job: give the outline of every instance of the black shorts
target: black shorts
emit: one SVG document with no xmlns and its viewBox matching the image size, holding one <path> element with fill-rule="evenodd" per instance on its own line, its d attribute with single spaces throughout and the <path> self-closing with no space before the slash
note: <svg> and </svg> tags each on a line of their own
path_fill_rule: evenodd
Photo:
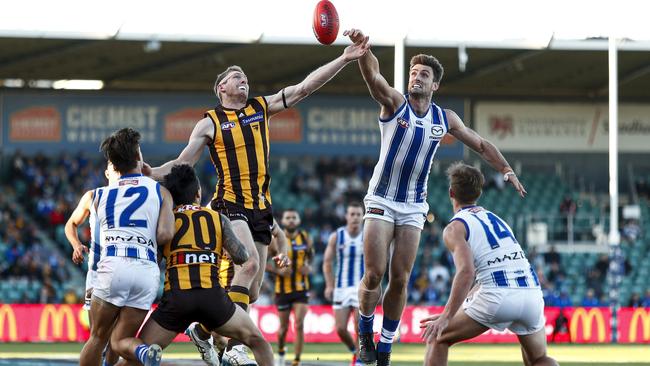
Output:
<svg viewBox="0 0 650 366">
<path fill-rule="evenodd" d="M 165 291 L 158 306 L 151 316 L 159 325 L 168 330 L 179 333 L 184 332 L 187 327 L 193 322 L 199 322 L 210 330 L 216 329 L 226 323 L 233 315 L 235 311 L 235 305 L 227 295 L 223 288 L 218 287 L 209 289 L 196 289 L 182 290 L 174 289 Z"/>
<path fill-rule="evenodd" d="M 239 220 L 243 220 L 247 223 L 252 235 L 254 241 L 266 245 L 270 244 L 272 235 L 271 233 L 273 225 L 273 216 L 272 209 L 270 206 L 263 210 L 249 209 L 237 204 L 228 201 L 215 199 L 211 201 L 210 205 L 212 209 L 223 214 L 232 221 Z"/>
<path fill-rule="evenodd" d="M 287 294 L 275 294 L 275 302 L 277 307 L 279 311 L 286 311 L 291 309 L 293 303 L 303 303 L 307 304 L 309 301 L 309 291 L 297 291 L 299 292 L 294 292 Z"/>
</svg>

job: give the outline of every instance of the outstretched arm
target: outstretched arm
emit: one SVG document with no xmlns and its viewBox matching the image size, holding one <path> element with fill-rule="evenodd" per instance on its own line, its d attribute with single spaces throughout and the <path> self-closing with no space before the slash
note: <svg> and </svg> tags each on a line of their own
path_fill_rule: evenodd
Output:
<svg viewBox="0 0 650 366">
<path fill-rule="evenodd" d="M 474 280 L 475 270 L 472 253 L 468 243 L 465 239 L 466 235 L 466 230 L 463 224 L 457 221 L 452 221 L 445 229 L 443 233 L 443 239 L 446 246 L 453 255 L 454 264 L 456 268 L 456 273 L 453 280 L 449 298 L 445 307 L 442 313 L 433 317 L 422 320 L 426 325 L 426 329 L 422 336 L 428 343 L 439 337 L 444 330 L 448 325 L 450 320 L 460 308 L 464 300 L 467 296 L 472 286 Z"/>
<path fill-rule="evenodd" d="M 523 186 L 519 181 L 513 170 L 508 163 L 497 147 L 470 128 L 466 127 L 458 115 L 453 110 L 445 109 L 449 126 L 449 133 L 476 152 L 489 164 L 495 169 L 503 174 L 507 174 L 508 182 L 512 184 L 514 188 L 518 191 L 521 197 L 524 197 L 527 192 Z"/>
<path fill-rule="evenodd" d="M 192 132 L 187 145 L 180 154 L 177 159 L 172 160 L 158 167 L 143 170 L 145 174 L 158 181 L 162 180 L 164 176 L 170 173 L 173 166 L 180 164 L 189 164 L 190 166 L 194 166 L 201 156 L 204 146 L 214 138 L 214 125 L 209 117 L 205 117 L 197 123 Z"/>
<path fill-rule="evenodd" d="M 66 223 L 65 228 L 65 235 L 73 249 L 72 259 L 75 264 L 79 264 L 83 262 L 84 256 L 83 254 L 89 250 L 80 240 L 78 236 L 78 226 L 82 224 L 89 215 L 89 212 L 93 198 L 93 191 L 88 191 L 83 195 L 74 211 Z"/>
<path fill-rule="evenodd" d="M 268 107 L 268 114 L 271 116 L 285 109 L 293 106 L 320 88 L 330 80 L 350 62 L 357 59 L 368 51 L 367 39 L 366 42 L 362 42 L 346 47 L 342 55 L 330 62 L 320 67 L 308 75 L 303 81 L 298 84 L 286 87 L 274 95 L 266 96 Z"/>
<path fill-rule="evenodd" d="M 247 261 L 249 257 L 249 253 L 244 245 L 236 236 L 232 229 L 232 225 L 229 219 L 225 215 L 221 214 L 220 215 L 222 230 L 223 246 L 226 250 L 235 264 L 240 265 Z"/>
<path fill-rule="evenodd" d="M 363 77 L 367 85 L 371 95 L 381 106 L 380 116 L 382 119 L 389 118 L 405 101 L 404 97 L 397 90 L 390 86 L 386 79 L 381 75 L 378 60 L 370 49 L 365 54 L 358 59 L 359 66 Z M 343 35 L 348 36 L 355 44 L 365 40 L 367 43 L 368 37 L 363 35 L 361 31 L 357 29 L 345 30 Z"/>
</svg>

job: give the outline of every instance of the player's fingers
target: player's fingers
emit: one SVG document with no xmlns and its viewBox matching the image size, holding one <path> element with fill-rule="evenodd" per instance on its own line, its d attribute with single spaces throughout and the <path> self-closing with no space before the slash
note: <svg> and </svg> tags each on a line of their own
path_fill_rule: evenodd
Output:
<svg viewBox="0 0 650 366">
<path fill-rule="evenodd" d="M 348 30 L 344 30 L 343 35 L 343 36 L 347 36 L 349 33 L 349 31 Z"/>
<path fill-rule="evenodd" d="M 420 323 L 428 323 L 428 322 L 436 320 L 438 317 L 439 319 L 440 314 L 435 314 L 420 320 Z"/>
<path fill-rule="evenodd" d="M 431 324 L 427 324 L 426 328 L 421 337 L 421 339 L 426 340 L 428 340 L 429 335 L 431 328 Z"/>
<path fill-rule="evenodd" d="M 82 251 L 83 253 L 87 253 L 89 252 L 89 248 L 85 246 L 82 247 Z"/>
</svg>

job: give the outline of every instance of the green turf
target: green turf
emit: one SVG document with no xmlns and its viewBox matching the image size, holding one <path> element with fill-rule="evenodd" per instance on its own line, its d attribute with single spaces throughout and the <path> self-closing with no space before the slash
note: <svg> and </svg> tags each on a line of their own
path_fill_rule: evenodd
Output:
<svg viewBox="0 0 650 366">
<path fill-rule="evenodd" d="M 650 365 L 650 347 L 646 345 L 550 345 L 548 354 L 555 355 L 560 360 L 562 365 L 577 366 L 634 365 Z M 481 365 L 504 366 L 521 365 L 517 345 L 490 345 L 464 344 L 451 348 L 449 366 L 477 366 Z M 0 358 L 5 357 L 8 352 L 25 353 L 36 358 L 59 353 L 78 354 L 82 347 L 81 343 L 0 343 Z M 324 361 L 337 363 L 344 365 L 349 356 L 342 344 L 306 344 L 303 357 L 304 363 L 317 364 Z M 422 365 L 422 359 L 424 355 L 424 346 L 420 344 L 395 344 L 394 349 L 394 360 L 393 365 L 406 366 Z M 197 352 L 191 343 L 174 343 L 164 353 L 168 356 L 188 354 L 192 357 Z M 636 361 L 649 359 L 648 363 L 636 363 L 626 362 L 626 356 L 633 357 Z M 289 346 L 287 352 L 287 359 L 292 359 L 294 350 Z M 616 362 L 596 362 L 604 359 L 614 359 Z M 398 357 L 407 358 L 407 360 L 398 361 Z M 462 360 L 453 361 L 454 357 Z"/>
</svg>

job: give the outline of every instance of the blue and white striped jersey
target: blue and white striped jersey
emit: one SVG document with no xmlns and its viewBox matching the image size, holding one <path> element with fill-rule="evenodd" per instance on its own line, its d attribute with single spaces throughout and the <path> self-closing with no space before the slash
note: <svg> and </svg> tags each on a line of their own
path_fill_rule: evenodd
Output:
<svg viewBox="0 0 650 366">
<path fill-rule="evenodd" d="M 417 116 L 407 99 L 391 118 L 379 121 L 381 133 L 381 147 L 379 160 L 375 167 L 369 186 L 368 194 L 377 196 L 397 202 L 419 203 L 426 202 L 427 184 L 432 161 L 435 153 L 444 136 L 448 131 L 448 124 L 446 115 L 443 109 L 432 103 L 425 116 Z"/>
<path fill-rule="evenodd" d="M 114 184 L 100 188 L 98 193 L 97 218 L 101 231 L 100 241 L 101 245 L 101 257 L 112 256 L 138 258 L 156 262 L 157 241 L 156 240 L 157 226 L 162 200 L 162 196 L 159 183 L 148 177 L 137 174 L 121 175 L 121 178 Z"/>
<path fill-rule="evenodd" d="M 339 227 L 336 232 L 337 273 L 336 276 L 336 288 L 358 287 L 364 272 L 363 239 L 363 228 L 356 237 L 350 236 L 345 227 Z"/>
<path fill-rule="evenodd" d="M 507 223 L 493 213 L 479 206 L 467 206 L 456 213 L 450 221 L 460 221 L 465 225 L 467 241 L 473 254 L 477 282 L 486 287 L 535 288 L 540 288 L 538 279 L 534 270 L 529 263 L 526 256 Z"/>
</svg>

